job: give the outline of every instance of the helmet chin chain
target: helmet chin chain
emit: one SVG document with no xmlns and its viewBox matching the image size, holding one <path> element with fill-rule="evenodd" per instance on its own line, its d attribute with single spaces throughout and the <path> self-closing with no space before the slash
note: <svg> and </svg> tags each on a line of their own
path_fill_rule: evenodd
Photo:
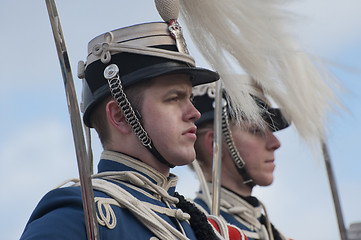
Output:
<svg viewBox="0 0 361 240">
<path fill-rule="evenodd" d="M 252 187 L 256 185 L 247 172 L 245 167 L 245 163 L 243 159 L 241 157 L 236 147 L 235 146 L 233 138 L 231 132 L 229 122 L 229 118 L 227 108 L 227 103 L 224 99 L 224 103 L 222 109 L 222 132 L 229 152 L 238 172 L 243 178 L 243 183 L 251 187 Z"/>
<path fill-rule="evenodd" d="M 157 150 L 153 144 L 151 139 L 143 127 L 137 115 L 126 96 L 126 95 L 122 87 L 121 80 L 119 76 L 119 67 L 115 64 L 111 64 L 105 68 L 104 73 L 104 77 L 107 79 L 111 94 L 116 101 L 118 105 L 123 112 L 126 120 L 144 147 L 146 147 L 152 154 L 152 155 L 162 163 L 172 168 L 175 166 L 171 165 Z"/>
</svg>

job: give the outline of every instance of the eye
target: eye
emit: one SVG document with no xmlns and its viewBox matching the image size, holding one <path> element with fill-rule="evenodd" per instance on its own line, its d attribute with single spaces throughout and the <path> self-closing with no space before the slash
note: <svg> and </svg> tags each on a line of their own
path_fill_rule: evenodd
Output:
<svg viewBox="0 0 361 240">
<path fill-rule="evenodd" d="M 176 102 L 180 100 L 180 99 L 179 95 L 172 95 L 174 96 L 169 96 L 171 97 L 167 98 L 167 101 L 172 102 Z"/>
<path fill-rule="evenodd" d="M 186 94 L 186 92 L 184 91 L 176 91 L 168 95 L 167 96 L 165 101 L 170 102 L 180 102 L 187 101 L 190 95 Z"/>
<path fill-rule="evenodd" d="M 259 136 L 263 136 L 265 135 L 265 131 L 261 128 L 256 126 L 253 126 L 249 128 L 248 131 L 249 132 L 254 135 Z"/>
</svg>

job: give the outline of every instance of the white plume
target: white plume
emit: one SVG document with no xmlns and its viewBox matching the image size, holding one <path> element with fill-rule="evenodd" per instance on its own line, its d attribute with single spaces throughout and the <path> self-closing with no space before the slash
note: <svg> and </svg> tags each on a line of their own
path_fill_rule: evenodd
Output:
<svg viewBox="0 0 361 240">
<path fill-rule="evenodd" d="M 193 40 L 201 52 L 215 70 L 219 72 L 224 86 L 234 105 L 236 113 L 243 111 L 249 119 L 260 122 L 257 109 L 249 93 L 251 85 L 235 77 L 241 68 L 262 88 L 265 94 L 272 98 L 288 120 L 292 122 L 302 137 L 306 140 L 317 141 L 324 138 L 325 122 L 328 112 L 334 104 L 339 105 L 337 98 L 333 90 L 338 87 L 336 82 L 317 59 L 310 57 L 292 38 L 284 26 L 289 23 L 288 14 L 279 3 L 285 1 L 269 0 L 180 0 L 180 7 L 181 13 Z"/>
</svg>

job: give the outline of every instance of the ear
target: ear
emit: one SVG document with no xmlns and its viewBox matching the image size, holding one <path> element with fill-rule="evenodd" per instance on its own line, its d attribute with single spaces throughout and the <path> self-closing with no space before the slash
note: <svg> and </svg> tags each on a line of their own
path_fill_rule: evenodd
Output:
<svg viewBox="0 0 361 240">
<path fill-rule="evenodd" d="M 213 148 L 214 134 L 213 130 L 210 130 L 206 132 L 204 136 L 204 144 L 208 154 L 211 155 L 213 155 Z"/>
<path fill-rule="evenodd" d="M 122 110 L 120 108 L 115 100 L 112 100 L 108 102 L 106 106 L 106 112 L 107 118 L 111 125 L 118 130 L 124 134 L 128 134 L 132 132 L 131 126 L 130 126 L 126 120 Z"/>
</svg>

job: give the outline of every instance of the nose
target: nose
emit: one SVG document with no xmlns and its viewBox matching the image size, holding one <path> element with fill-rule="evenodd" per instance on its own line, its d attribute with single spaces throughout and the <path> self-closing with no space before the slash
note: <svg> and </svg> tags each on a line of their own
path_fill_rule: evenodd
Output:
<svg viewBox="0 0 361 240">
<path fill-rule="evenodd" d="M 280 148 L 281 144 L 277 137 L 272 133 L 274 132 L 268 131 L 267 138 L 268 138 L 267 141 L 267 145 L 268 149 L 272 150 L 273 151 L 278 150 L 276 149 Z"/>
<path fill-rule="evenodd" d="M 187 111 L 185 115 L 185 119 L 186 121 L 190 121 L 194 122 L 199 119 L 201 115 L 199 111 L 195 108 L 192 102 L 189 102 L 189 104 L 187 108 Z"/>
</svg>

